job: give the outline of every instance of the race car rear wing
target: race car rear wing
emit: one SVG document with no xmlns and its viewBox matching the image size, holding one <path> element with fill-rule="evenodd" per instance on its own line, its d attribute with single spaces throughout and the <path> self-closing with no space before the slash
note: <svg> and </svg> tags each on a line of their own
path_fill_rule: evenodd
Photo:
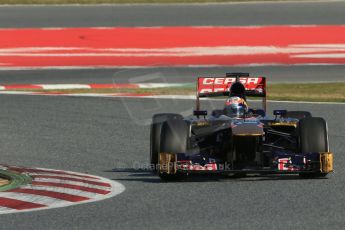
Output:
<svg viewBox="0 0 345 230">
<path fill-rule="evenodd" d="M 229 90 L 233 82 L 240 81 L 245 87 L 245 95 L 252 97 L 262 97 L 263 108 L 266 112 L 267 105 L 266 107 L 266 78 L 261 76 L 259 77 L 250 77 L 248 73 L 227 73 L 225 77 L 199 77 L 197 84 L 197 101 L 196 110 L 200 112 L 200 97 L 210 97 L 225 96 L 229 96 Z"/>
</svg>

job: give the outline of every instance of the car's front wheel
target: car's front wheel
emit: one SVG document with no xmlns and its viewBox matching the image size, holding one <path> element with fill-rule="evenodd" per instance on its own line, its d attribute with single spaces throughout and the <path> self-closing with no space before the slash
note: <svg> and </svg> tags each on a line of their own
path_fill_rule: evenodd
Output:
<svg viewBox="0 0 345 230">
<path fill-rule="evenodd" d="M 182 119 L 169 119 L 162 124 L 160 146 L 160 152 L 176 154 L 177 153 L 186 153 L 187 151 L 189 131 L 189 127 L 186 122 Z M 168 174 L 159 170 L 159 175 L 161 179 L 166 181 L 180 179 L 179 175 L 173 174 Z"/>
<path fill-rule="evenodd" d="M 301 153 L 320 152 L 329 152 L 328 134 L 327 125 L 326 121 L 322 118 L 316 117 L 309 117 L 299 120 L 299 149 Z M 325 177 L 328 173 L 301 173 L 300 176 L 305 177 Z"/>
<path fill-rule="evenodd" d="M 157 171 L 159 156 L 161 137 L 162 124 L 168 120 L 177 120 L 175 119 L 181 120 L 183 119 L 182 115 L 178 114 L 167 113 L 164 113 L 160 114 L 155 114 L 152 119 L 151 129 L 150 136 L 150 162 L 152 167 L 155 172 Z"/>
</svg>

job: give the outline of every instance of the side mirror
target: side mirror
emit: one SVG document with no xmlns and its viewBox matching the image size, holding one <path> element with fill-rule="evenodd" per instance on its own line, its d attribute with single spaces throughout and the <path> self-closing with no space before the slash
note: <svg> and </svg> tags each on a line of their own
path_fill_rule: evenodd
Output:
<svg viewBox="0 0 345 230">
<path fill-rule="evenodd" d="M 265 111 L 262 109 L 249 109 L 249 112 L 254 113 L 252 114 L 258 115 L 262 117 L 265 117 L 266 115 Z"/>
<path fill-rule="evenodd" d="M 277 115 L 283 116 L 287 114 L 287 110 L 274 110 L 273 113 L 275 116 L 279 116 Z"/>
<path fill-rule="evenodd" d="M 208 114 L 206 110 L 194 110 L 193 113 L 194 116 L 206 116 Z"/>
</svg>

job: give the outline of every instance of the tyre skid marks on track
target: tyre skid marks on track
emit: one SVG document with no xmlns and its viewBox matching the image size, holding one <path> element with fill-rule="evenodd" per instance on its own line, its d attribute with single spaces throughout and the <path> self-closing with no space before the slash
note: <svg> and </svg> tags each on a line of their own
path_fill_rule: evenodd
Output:
<svg viewBox="0 0 345 230">
<path fill-rule="evenodd" d="M 125 188 L 119 183 L 100 177 L 78 173 L 66 171 L 35 168 L 24 168 L 13 166 L 3 166 L 7 169 L 21 173 L 25 173 L 32 177 L 32 181 L 31 184 L 23 185 L 17 188 L 4 192 L 0 192 L 0 214 L 3 214 L 15 212 L 40 210 L 45 209 L 69 206 L 72 205 L 102 200 L 116 195 L 124 191 Z"/>
</svg>

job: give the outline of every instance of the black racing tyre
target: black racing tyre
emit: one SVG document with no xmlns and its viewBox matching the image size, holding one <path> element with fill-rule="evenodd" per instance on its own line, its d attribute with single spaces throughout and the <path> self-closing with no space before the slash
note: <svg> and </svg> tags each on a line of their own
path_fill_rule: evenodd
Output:
<svg viewBox="0 0 345 230">
<path fill-rule="evenodd" d="M 182 120 L 183 116 L 179 114 L 165 113 L 161 113 L 163 114 L 155 114 L 152 119 L 151 129 L 150 136 L 150 162 L 154 171 L 157 171 L 158 159 L 160 148 L 161 133 L 162 125 L 165 121 L 170 120 L 177 120 L 175 119 Z"/>
<path fill-rule="evenodd" d="M 308 118 L 304 118 L 299 121 L 299 149 L 301 153 L 316 152 L 329 152 L 328 134 L 327 123 L 323 118 L 315 117 L 310 117 Z M 301 173 L 300 176 L 305 177 L 325 177 L 328 173 Z"/>
<path fill-rule="evenodd" d="M 308 111 L 287 111 L 286 115 L 283 117 L 292 118 L 299 119 L 299 120 L 304 118 L 308 118 L 312 117 L 312 114 Z"/>
<path fill-rule="evenodd" d="M 163 123 L 161 129 L 160 152 L 171 153 L 183 153 L 187 152 L 188 141 L 189 133 L 189 127 L 185 121 L 181 119 L 169 119 Z M 165 181 L 180 180 L 181 176 L 177 174 L 173 174 L 159 173 L 160 178 Z"/>
</svg>

